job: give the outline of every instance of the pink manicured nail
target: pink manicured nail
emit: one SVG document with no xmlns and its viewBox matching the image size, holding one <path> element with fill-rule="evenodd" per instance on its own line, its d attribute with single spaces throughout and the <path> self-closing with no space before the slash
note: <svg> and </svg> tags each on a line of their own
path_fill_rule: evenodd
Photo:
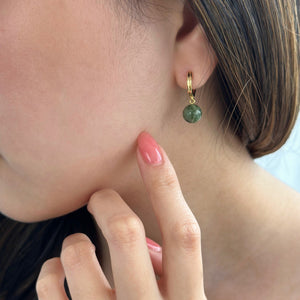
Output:
<svg viewBox="0 0 300 300">
<path fill-rule="evenodd" d="M 139 135 L 138 140 L 138 147 L 141 154 L 144 160 L 147 164 L 156 165 L 162 164 L 163 160 L 162 157 L 163 157 L 156 142 L 150 134 L 144 131 Z"/>
<path fill-rule="evenodd" d="M 160 246 L 152 240 L 146 237 L 147 245 L 150 250 L 157 252 L 161 252 L 162 250 L 161 246 Z"/>
</svg>

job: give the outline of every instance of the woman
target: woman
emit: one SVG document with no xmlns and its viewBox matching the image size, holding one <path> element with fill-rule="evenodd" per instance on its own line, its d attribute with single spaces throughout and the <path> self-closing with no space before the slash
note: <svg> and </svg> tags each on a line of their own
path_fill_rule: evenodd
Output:
<svg viewBox="0 0 300 300">
<path fill-rule="evenodd" d="M 300 295 L 300 273 L 298 265 L 300 254 L 299 230 L 300 195 L 255 164 L 253 159 L 275 151 L 285 143 L 294 125 L 299 109 L 299 58 L 297 0 L 221 0 L 205 0 L 49 1 L 12 1 L 1 2 L 0 16 L 1 108 L 0 121 L 1 183 L 0 187 L 1 231 L 1 299 L 35 299 L 35 285 L 39 299 L 65 299 L 69 291 L 73 299 L 252 299 L 298 299 Z M 147 250 L 145 236 L 163 247 L 160 253 Z M 64 289 L 64 276 L 69 286 Z M 92 242 L 97 250 L 97 261 Z"/>
</svg>

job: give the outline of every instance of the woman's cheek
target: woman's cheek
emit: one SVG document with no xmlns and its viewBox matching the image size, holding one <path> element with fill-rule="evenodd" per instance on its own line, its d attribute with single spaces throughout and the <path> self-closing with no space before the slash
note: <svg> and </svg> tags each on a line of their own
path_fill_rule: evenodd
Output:
<svg viewBox="0 0 300 300">
<path fill-rule="evenodd" d="M 123 40 L 117 27 L 119 23 L 105 10 L 85 10 L 84 7 L 92 7 L 81 1 L 24 1 L 11 0 L 12 6 L 6 2 L 6 13 L 0 12 L 0 36 L 0 117 L 0 152 L 6 160 L 7 168 L 2 174 L 6 179 L 0 187 L 0 199 L 6 199 L 2 207 L 9 208 L 8 214 L 15 215 L 17 219 L 34 220 L 58 216 L 74 210 L 84 205 L 91 193 L 98 189 L 118 183 L 126 177 L 119 171 L 124 169 L 124 162 L 135 153 L 132 144 L 140 130 L 152 124 L 157 112 L 144 108 L 148 98 L 155 108 L 161 100 L 158 96 L 153 101 L 153 92 L 161 81 L 157 75 L 153 81 L 151 69 L 160 64 L 160 60 L 156 63 L 149 43 L 148 51 L 139 51 L 140 37 L 135 37 L 135 42 L 129 39 Z M 145 88 L 137 90 L 137 85 L 142 83 Z M 68 6 L 57 7 L 60 2 Z M 14 204 L 8 205 L 8 200 Z"/>
</svg>

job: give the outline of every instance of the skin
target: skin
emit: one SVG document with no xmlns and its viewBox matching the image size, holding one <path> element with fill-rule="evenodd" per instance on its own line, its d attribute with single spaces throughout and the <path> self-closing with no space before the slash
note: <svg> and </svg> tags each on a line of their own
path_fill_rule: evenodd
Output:
<svg viewBox="0 0 300 300">
<path fill-rule="evenodd" d="M 0 3 L 0 209 L 2 213 L 18 221 L 29 222 L 44 220 L 66 214 L 87 204 L 96 191 L 107 189 L 115 191 L 123 201 L 116 202 L 115 209 L 117 213 L 124 201 L 142 222 L 146 236 L 162 245 L 162 235 L 136 161 L 137 136 L 144 130 L 148 131 L 163 148 L 174 166 L 184 198 L 201 228 L 202 253 L 205 291 L 208 299 L 239 299 L 240 295 L 247 299 L 291 299 L 300 293 L 299 288 L 300 275 L 297 266 L 300 255 L 300 246 L 297 236 L 300 225 L 298 220 L 300 195 L 256 165 L 245 148 L 229 129 L 225 135 L 219 125 L 223 118 L 224 110 L 219 100 L 220 94 L 214 72 L 217 60 L 203 30 L 194 24 L 195 20 L 188 10 L 176 1 L 167 1 L 168 17 L 155 10 L 150 12 L 155 18 L 145 23 L 130 18 L 126 12 L 114 6 L 113 1 L 87 1 L 55 0 L 33 1 L 5 0 Z M 200 122 L 192 125 L 183 121 L 182 112 L 188 102 L 186 83 L 188 70 L 193 72 L 193 88 L 197 90 L 196 99 L 204 112 Z M 102 269 L 113 288 L 111 263 L 106 238 L 102 236 L 103 253 Z M 108 215 L 104 208 L 93 212 L 97 219 Z M 56 260 L 55 274 L 61 274 Z M 69 242 L 75 246 L 75 238 Z"/>
<path fill-rule="evenodd" d="M 144 163 L 141 155 L 137 152 L 137 159 L 141 174 L 160 227 L 164 240 L 162 259 L 164 273 L 157 284 L 151 261 L 145 241 L 145 235 L 142 222 L 114 190 L 105 189 L 95 193 L 89 201 L 88 208 L 95 218 L 109 244 L 113 265 L 116 289 L 112 290 L 97 262 L 94 248 L 89 240 L 83 234 L 75 234 L 64 240 L 60 262 L 56 259 L 47 262 L 43 267 L 37 283 L 37 290 L 40 299 L 64 299 L 65 294 L 61 292 L 63 273 L 67 278 L 73 299 L 125 299 L 206 299 L 204 293 L 200 235 L 200 227 L 183 197 L 175 172 L 166 154 L 160 151 L 163 160 L 161 164 L 149 165 Z M 138 140 L 145 139 L 145 133 L 142 133 Z M 54 289 L 50 289 L 51 280 Z M 104 215 L 98 213 L 105 210 Z M 183 279 L 181 274 L 187 274 Z M 54 267 L 54 272 L 50 269 Z M 52 277 L 61 279 L 56 280 Z M 55 277 L 51 274 L 55 273 Z"/>
</svg>

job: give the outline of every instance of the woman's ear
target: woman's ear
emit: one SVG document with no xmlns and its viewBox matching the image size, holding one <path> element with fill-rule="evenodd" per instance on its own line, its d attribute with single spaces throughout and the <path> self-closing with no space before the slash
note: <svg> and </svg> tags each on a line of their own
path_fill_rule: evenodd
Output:
<svg viewBox="0 0 300 300">
<path fill-rule="evenodd" d="M 217 64 L 217 58 L 207 38 L 206 34 L 188 4 L 186 3 L 183 10 L 183 24 L 177 34 L 176 41 L 174 59 L 174 66 L 176 81 L 178 85 L 184 89 L 187 88 L 186 84 L 188 71 L 193 73 L 193 89 L 197 89 L 204 85 L 212 74 Z"/>
</svg>

